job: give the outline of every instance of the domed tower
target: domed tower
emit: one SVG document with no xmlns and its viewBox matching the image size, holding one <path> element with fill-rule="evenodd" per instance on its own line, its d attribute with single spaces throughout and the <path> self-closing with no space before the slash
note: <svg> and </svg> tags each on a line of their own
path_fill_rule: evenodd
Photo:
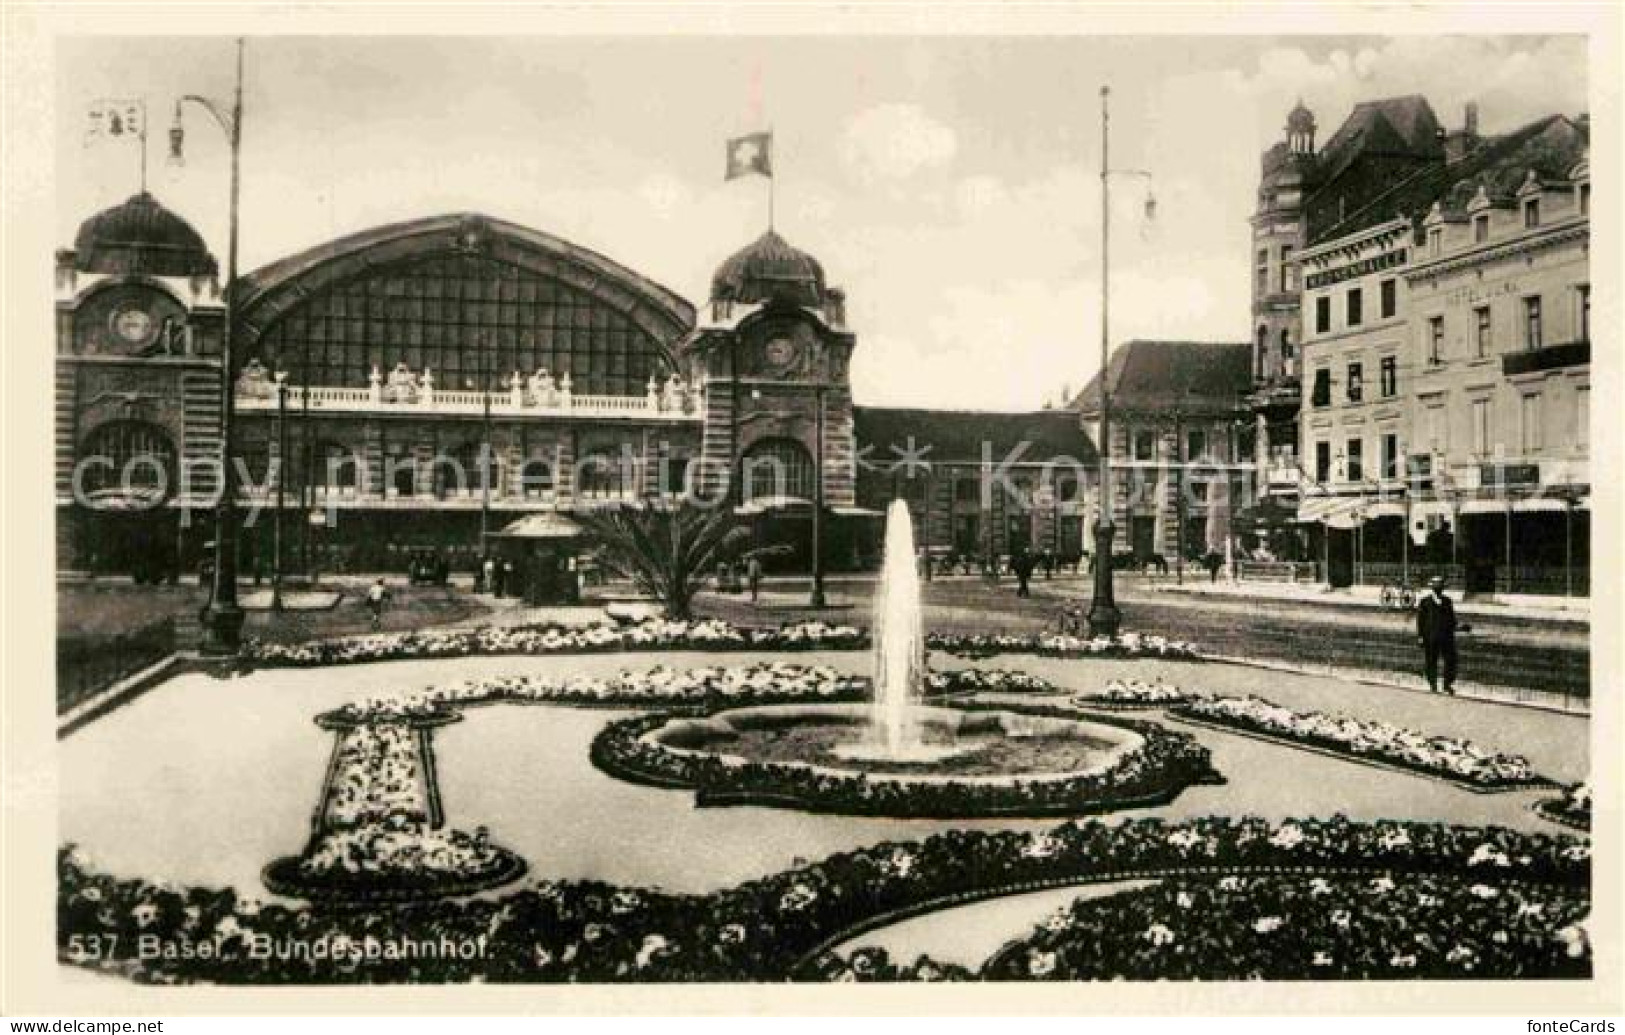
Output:
<svg viewBox="0 0 1625 1035">
<path fill-rule="evenodd" d="M 1252 218 L 1251 291 L 1255 440 L 1255 460 L 1259 473 L 1259 496 L 1272 493 L 1269 470 L 1287 470 L 1295 465 L 1300 384 L 1301 311 L 1298 254 L 1305 245 L 1307 228 L 1304 201 L 1319 183 L 1315 117 L 1300 99 L 1286 117 L 1283 138 L 1263 153 L 1256 209 Z"/>
<path fill-rule="evenodd" d="M 224 314 L 217 263 L 196 229 L 144 191 L 83 221 L 71 247 L 56 253 L 56 488 L 63 519 L 57 523 L 60 567 L 143 574 L 143 565 L 172 570 L 178 556 L 178 513 L 183 506 L 202 506 L 213 489 L 214 471 L 203 463 L 218 456 L 219 353 Z"/>
<path fill-rule="evenodd" d="M 1315 152 L 1315 142 L 1316 122 L 1312 113 L 1304 106 L 1301 97 L 1288 116 L 1286 126 L 1286 141 L 1288 150 L 1291 154 L 1299 156 L 1313 156 Z"/>
<path fill-rule="evenodd" d="M 826 508 L 851 508 L 854 499 L 853 432 L 849 361 L 857 338 L 845 325 L 845 293 L 828 284 L 820 262 L 771 230 L 724 261 L 713 274 L 708 312 L 684 346 L 683 355 L 693 374 L 707 383 L 701 483 L 707 496 L 715 499 L 732 490 L 733 501 L 747 513 L 773 513 L 787 521 L 802 518 L 821 501 Z"/>
</svg>

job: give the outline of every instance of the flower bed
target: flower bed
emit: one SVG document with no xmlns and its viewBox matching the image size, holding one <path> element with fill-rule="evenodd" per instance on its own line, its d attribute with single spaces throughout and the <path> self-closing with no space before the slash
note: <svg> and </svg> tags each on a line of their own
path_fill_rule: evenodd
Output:
<svg viewBox="0 0 1625 1035">
<path fill-rule="evenodd" d="M 234 891 L 174 887 L 101 875 L 71 847 L 59 854 L 58 943 L 61 959 L 156 982 L 283 983 L 654 981 L 782 981 L 793 976 L 822 978 L 831 958 L 824 951 L 877 921 L 964 899 L 1095 880 L 1174 875 L 1194 869 L 1244 871 L 1310 867 L 1364 875 L 1457 874 L 1500 892 L 1516 881 L 1560 885 L 1582 896 L 1590 882 L 1590 847 L 1572 837 L 1427 823 L 1357 823 L 1342 817 L 1272 824 L 1262 819 L 1212 817 L 1172 826 L 1154 818 L 1117 823 L 1071 822 L 1037 832 L 955 830 L 914 842 L 877 844 L 706 895 L 675 895 L 589 883 L 539 883 L 511 892 L 465 900 L 332 910 L 264 905 L 240 898 Z M 480 947 L 466 956 L 422 958 L 363 949 L 431 937 Z M 165 944 L 210 944 L 211 955 L 137 954 L 143 935 Z M 250 947 L 295 941 L 331 947 L 327 956 L 250 953 Z M 1457 926 L 1448 912 L 1429 911 L 1413 931 L 1444 940 Z M 1564 949 L 1580 946 L 1573 960 L 1588 964 L 1590 951 L 1582 933 L 1569 932 Z M 94 940 L 112 952 L 92 959 L 83 948 Z M 1411 968 L 1387 976 L 1426 976 Z"/>
<path fill-rule="evenodd" d="M 893 775 L 772 761 L 748 761 L 721 754 L 678 750 L 646 735 L 669 722 L 664 714 L 623 719 L 607 726 L 593 741 L 590 755 L 595 766 L 617 778 L 661 787 L 694 789 L 699 805 L 756 804 L 827 813 L 915 818 L 1018 817 L 1089 814 L 1166 804 L 1191 784 L 1216 782 L 1221 779 L 1212 768 L 1209 752 L 1192 738 L 1152 724 L 1118 720 L 1095 720 L 1134 731 L 1144 741 L 1103 771 L 1064 775 L 1016 776 L 996 781 L 945 776 L 928 781 L 900 779 Z M 1033 708 L 983 708 L 972 705 L 971 711 L 1001 711 L 1058 718 L 1076 718 L 1066 710 Z"/>
<path fill-rule="evenodd" d="M 437 829 L 399 815 L 384 820 L 331 829 L 317 836 L 300 856 L 279 860 L 266 867 L 262 879 L 274 893 L 328 903 L 383 902 L 461 895 L 510 882 L 525 874 L 526 863 L 514 853 L 490 842 L 483 828 L 472 834 L 456 830 Z"/>
<path fill-rule="evenodd" d="M 1544 818 L 1571 828 L 1589 831 L 1591 827 L 1592 801 L 1592 788 L 1590 782 L 1586 781 L 1564 788 L 1562 797 L 1537 801 L 1532 808 Z"/>
<path fill-rule="evenodd" d="M 741 629 L 718 620 L 674 621 L 655 619 L 628 625 L 605 622 L 587 626 L 545 625 L 432 630 L 374 634 L 289 644 L 247 639 L 238 655 L 242 662 L 261 667 L 304 667 L 394 660 L 513 654 L 538 655 L 650 650 L 673 651 L 770 650 L 774 651 L 859 649 L 868 646 L 867 633 L 854 627 L 816 622 L 792 623 L 773 629 Z"/>
<path fill-rule="evenodd" d="M 1116 710 L 1140 710 L 1170 707 L 1190 702 L 1195 695 L 1182 690 L 1178 686 L 1166 683 L 1159 677 L 1153 681 L 1115 679 L 1109 682 L 1104 689 L 1096 693 L 1080 694 L 1073 697 L 1073 703 L 1087 707 L 1099 707 Z"/>
<path fill-rule="evenodd" d="M 1272 980 L 1585 978 L 1592 970 L 1583 920 L 1590 906 L 1580 890 L 1536 885 L 1491 885 L 1468 877 L 1415 874 L 1371 877 L 1284 875 L 1183 878 L 1102 898 L 1082 899 L 1064 908 L 974 972 L 922 959 L 909 966 L 896 966 L 882 950 L 866 949 L 827 964 L 826 976 L 854 980 Z"/>
<path fill-rule="evenodd" d="M 1060 690 L 1046 679 L 1016 670 L 994 669 L 961 669 L 929 673 L 923 693 L 928 697 L 982 693 L 1059 694 Z"/>
<path fill-rule="evenodd" d="M 868 631 L 853 626 L 811 622 L 793 623 L 774 628 L 740 628 L 717 619 L 684 621 L 653 619 L 631 624 L 604 622 L 586 626 L 546 625 L 429 630 L 372 634 L 289 644 L 247 639 L 238 654 L 240 663 L 260 667 L 305 667 L 398 660 L 510 654 L 541 655 L 639 651 L 754 651 L 857 650 L 870 647 Z M 1199 656 L 1192 644 L 1154 635 L 1124 633 L 1114 637 L 1087 638 L 1053 633 L 1029 635 L 957 635 L 932 633 L 926 638 L 930 648 L 963 657 L 979 658 L 1012 653 L 1067 658 L 1155 658 L 1197 660 Z"/>
<path fill-rule="evenodd" d="M 391 695 L 378 695 L 346 704 L 320 717 L 323 723 L 359 723 L 411 718 L 443 721 L 459 707 L 501 703 L 562 705 L 596 707 L 735 707 L 754 704 L 851 701 L 868 698 L 871 680 L 821 665 L 764 662 L 746 666 L 677 668 L 663 665 L 640 671 L 625 670 L 608 678 L 523 676 L 485 678 Z M 929 673 L 926 694 L 936 696 L 992 692 L 1057 693 L 1046 680 L 1017 671 L 990 669 L 962 669 Z"/>
<path fill-rule="evenodd" d="M 933 633 L 927 635 L 928 648 L 961 657 L 978 658 L 1007 654 L 1025 654 L 1061 658 L 1082 658 L 1200 660 L 1200 655 L 1193 644 L 1160 636 L 1128 632 L 1112 637 L 1085 637 L 1048 632 L 1032 635 L 998 634 L 978 634 L 968 635 Z"/>
<path fill-rule="evenodd" d="M 1351 758 L 1369 760 L 1456 782 L 1477 790 L 1505 789 L 1546 784 L 1523 756 L 1491 753 L 1468 741 L 1440 736 L 1430 736 L 1386 723 L 1316 712 L 1299 713 L 1256 697 L 1198 697 L 1172 710 L 1176 715 L 1293 744 L 1313 747 Z"/>
</svg>

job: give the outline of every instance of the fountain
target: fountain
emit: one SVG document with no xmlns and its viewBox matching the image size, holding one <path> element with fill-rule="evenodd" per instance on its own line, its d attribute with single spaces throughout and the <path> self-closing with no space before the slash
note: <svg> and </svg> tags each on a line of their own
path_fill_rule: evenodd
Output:
<svg viewBox="0 0 1625 1035">
<path fill-rule="evenodd" d="M 833 748 L 836 755 L 845 759 L 898 762 L 933 762 L 960 753 L 967 745 L 952 738 L 929 744 L 923 736 L 923 719 L 943 719 L 942 709 L 925 709 L 920 699 L 927 670 L 922 597 L 911 515 L 905 501 L 898 499 L 888 507 L 881 574 L 872 611 L 873 696 L 871 706 L 870 737 Z"/>
<path fill-rule="evenodd" d="M 761 803 L 815 810 L 910 815 L 1072 815 L 1162 802 L 1210 772 L 1206 753 L 1186 737 L 1146 724 L 1076 714 L 1052 707 L 937 705 L 923 700 L 928 670 L 921 590 L 911 518 L 906 503 L 898 499 L 888 509 L 882 570 L 872 613 L 873 696 L 868 703 L 767 705 L 727 709 L 700 717 L 650 716 L 611 724 L 594 744 L 594 761 L 621 778 L 664 786 L 694 786 L 702 804 Z"/>
</svg>

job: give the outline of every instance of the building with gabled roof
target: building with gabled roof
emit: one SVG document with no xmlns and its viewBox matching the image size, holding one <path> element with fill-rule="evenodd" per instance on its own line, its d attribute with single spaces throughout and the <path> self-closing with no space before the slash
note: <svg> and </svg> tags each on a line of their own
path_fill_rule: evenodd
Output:
<svg viewBox="0 0 1625 1035">
<path fill-rule="evenodd" d="M 1114 348 L 1103 373 L 1098 373 L 1068 405 L 1080 415 L 1089 438 L 1099 443 L 1102 385 L 1108 394 L 1111 438 L 1105 445 L 1113 473 L 1113 521 L 1120 537 L 1116 551 L 1174 559 L 1226 551 L 1232 535 L 1236 505 L 1253 476 L 1251 432 L 1246 400 L 1251 384 L 1251 346 L 1247 343 L 1133 340 Z"/>
</svg>

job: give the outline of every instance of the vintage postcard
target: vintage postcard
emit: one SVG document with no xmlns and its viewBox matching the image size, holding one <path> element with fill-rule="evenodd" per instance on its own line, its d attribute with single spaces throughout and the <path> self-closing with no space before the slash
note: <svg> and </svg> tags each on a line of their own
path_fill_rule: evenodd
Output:
<svg viewBox="0 0 1625 1035">
<path fill-rule="evenodd" d="M 1603 1013 L 1620 1009 L 1619 677 L 1606 663 L 1620 502 L 1606 482 L 1618 364 L 1618 11 L 1259 7 L 1152 20 L 1113 8 L 602 10 L 245 9 L 124 11 L 44 5 L 15 14 L 7 106 L 30 136 L 7 193 L 8 530 L 7 707 L 40 736 L 11 752 L 9 857 L 7 961 L 21 1012 L 192 1012 L 283 1011 L 293 1002 L 366 1010 L 730 1009 L 1044 1010 Z"/>
</svg>

